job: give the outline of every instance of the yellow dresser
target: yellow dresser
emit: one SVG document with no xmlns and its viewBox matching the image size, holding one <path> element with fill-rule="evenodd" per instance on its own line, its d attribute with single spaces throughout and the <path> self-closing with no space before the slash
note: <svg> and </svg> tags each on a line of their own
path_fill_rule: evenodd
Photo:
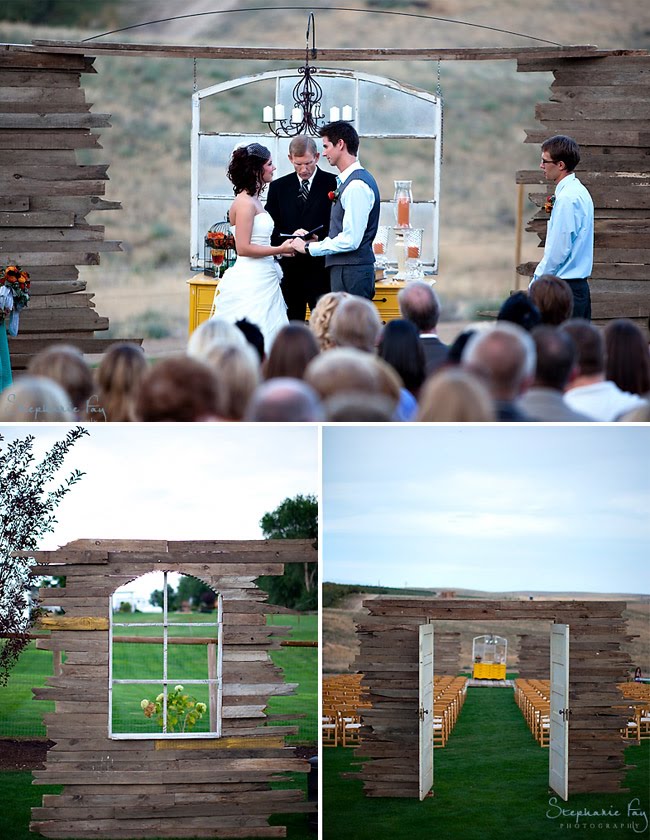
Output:
<svg viewBox="0 0 650 840">
<path fill-rule="evenodd" d="M 201 272 L 194 275 L 187 282 L 190 290 L 189 301 L 189 335 L 193 332 L 198 326 L 209 318 L 218 280 Z M 404 281 L 384 282 L 380 280 L 376 282 L 376 290 L 373 302 L 377 308 L 383 324 L 400 317 L 397 296 L 400 290 L 404 285 Z"/>
<path fill-rule="evenodd" d="M 474 663 L 473 668 L 472 675 L 474 679 L 506 680 L 506 664 L 490 663 Z"/>
<path fill-rule="evenodd" d="M 209 318 L 213 303 L 214 295 L 218 280 L 201 272 L 194 275 L 187 281 L 190 290 L 189 303 L 189 334 L 191 334 L 198 326 Z"/>
</svg>

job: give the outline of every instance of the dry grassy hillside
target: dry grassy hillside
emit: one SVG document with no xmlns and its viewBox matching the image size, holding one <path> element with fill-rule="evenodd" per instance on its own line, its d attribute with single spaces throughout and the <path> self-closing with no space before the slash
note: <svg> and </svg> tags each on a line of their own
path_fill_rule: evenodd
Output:
<svg viewBox="0 0 650 840">
<path fill-rule="evenodd" d="M 110 316 L 114 334 L 185 335 L 187 320 L 187 279 L 189 275 L 190 137 L 190 104 L 193 85 L 192 60 L 105 57 L 96 61 L 97 74 L 84 80 L 95 111 L 113 114 L 112 127 L 102 134 L 103 151 L 89 153 L 82 162 L 111 162 L 107 198 L 121 200 L 124 210 L 90 217 L 94 224 L 106 223 L 108 237 L 124 241 L 124 253 L 107 255 L 99 268 L 83 269 L 101 314 Z M 438 68 L 434 62 L 377 62 L 353 68 L 402 80 L 435 92 L 439 80 L 444 100 L 444 155 L 441 194 L 440 268 L 438 287 L 448 317 L 469 317 L 478 309 L 505 296 L 514 283 L 515 170 L 536 166 L 539 150 L 523 143 L 523 129 L 534 124 L 534 105 L 548 97 L 548 74 L 516 74 L 515 61 L 448 62 Z M 379 13 L 397 11 L 460 19 L 531 35 L 556 43 L 593 44 L 607 48 L 650 47 L 650 8 L 645 0 L 573 0 L 569 13 L 565 0 L 547 0 L 543 7 L 532 0 L 495 0 L 487 8 L 477 0 L 432 0 L 406 4 L 381 0 L 352 1 L 347 5 L 376 14 L 330 10 L 331 3 L 317 1 L 310 6 L 316 11 L 317 45 L 323 48 L 341 46 L 483 47 L 540 45 L 539 41 L 484 29 Z M 266 11 L 246 12 L 243 2 L 221 2 L 227 14 L 188 18 L 109 36 L 113 40 L 256 46 L 304 47 L 307 10 L 282 10 L 279 4 L 265 0 L 249 5 L 269 7 Z M 128 3 L 122 5 L 122 25 L 215 9 L 215 0 L 189 0 L 181 6 L 174 0 Z M 361 158 L 378 175 L 383 191 L 392 193 L 393 177 L 411 177 L 411 163 L 398 142 L 381 154 Z M 199 60 L 196 79 L 199 87 L 271 68 L 269 64 Z M 97 33 L 0 24 L 0 41 L 25 43 L 36 37 L 78 39 Z M 224 124 L 258 130 L 259 102 L 243 93 L 219 117 Z M 527 237 L 523 259 L 536 258 L 536 237 Z"/>
<path fill-rule="evenodd" d="M 323 609 L 323 673 L 343 673 L 354 670 L 354 661 L 358 648 L 354 627 L 368 614 L 362 606 L 362 601 L 375 597 L 371 595 L 350 595 L 345 598 L 338 608 Z M 578 593 L 534 593 L 535 600 L 625 600 L 628 605 L 626 616 L 628 624 L 628 635 L 636 637 L 628 645 L 633 662 L 640 665 L 646 673 L 650 671 L 650 600 L 648 596 Z M 528 633 L 534 635 L 548 633 L 548 622 L 519 620 L 508 622 L 435 621 L 435 633 L 459 632 L 461 636 L 461 667 L 470 669 L 473 637 L 487 633 L 494 633 L 506 637 L 509 641 L 508 669 L 517 667 L 515 647 L 517 634 Z M 473 597 L 495 598 L 510 597 L 507 593 L 472 593 Z"/>
</svg>

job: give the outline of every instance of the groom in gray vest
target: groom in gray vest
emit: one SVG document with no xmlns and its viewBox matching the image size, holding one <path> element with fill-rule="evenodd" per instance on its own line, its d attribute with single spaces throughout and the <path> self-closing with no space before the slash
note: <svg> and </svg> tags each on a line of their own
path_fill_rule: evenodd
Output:
<svg viewBox="0 0 650 840">
<path fill-rule="evenodd" d="M 343 291 L 372 300 L 375 293 L 375 275 L 372 243 L 378 228 L 380 208 L 380 195 L 375 179 L 357 160 L 359 137 L 353 126 L 343 120 L 326 124 L 319 132 L 323 140 L 323 152 L 329 163 L 338 169 L 337 189 L 331 193 L 332 207 L 330 218 L 329 236 L 319 242 L 315 241 L 305 242 L 299 238 L 292 241 L 296 251 L 316 256 L 325 256 L 325 263 L 330 269 L 331 291 Z"/>
</svg>

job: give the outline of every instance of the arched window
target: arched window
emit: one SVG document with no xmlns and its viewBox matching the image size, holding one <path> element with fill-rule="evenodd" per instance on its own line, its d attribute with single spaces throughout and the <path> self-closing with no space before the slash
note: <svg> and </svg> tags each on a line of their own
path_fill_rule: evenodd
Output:
<svg viewBox="0 0 650 840">
<path fill-rule="evenodd" d="M 165 571 L 147 574 L 121 587 L 113 593 L 110 614 L 109 655 L 109 737 L 117 739 L 158 738 L 194 738 L 217 737 L 221 736 L 223 598 L 196 578 Z"/>
<path fill-rule="evenodd" d="M 386 78 L 349 70 L 319 69 L 318 81 L 323 91 L 323 109 L 326 114 L 330 106 L 350 103 L 353 113 L 353 123 L 361 139 L 360 158 L 363 163 L 371 149 L 390 160 L 398 141 L 409 153 L 406 171 L 390 171 L 386 177 L 375 171 L 382 196 L 379 225 L 390 226 L 395 224 L 393 201 L 394 179 L 413 179 L 414 202 L 411 206 L 411 226 L 423 229 L 422 262 L 427 273 L 438 274 L 439 206 L 442 146 L 441 141 L 442 104 L 440 98 L 427 91 Z M 233 188 L 225 173 L 232 150 L 237 145 L 258 142 L 269 148 L 277 168 L 276 179 L 293 170 L 287 159 L 290 139 L 272 136 L 262 121 L 262 104 L 272 102 L 284 105 L 288 114 L 292 107 L 292 91 L 298 77 L 297 70 L 276 70 L 223 82 L 193 93 L 191 149 L 191 268 L 203 268 L 204 238 L 211 225 L 223 220 L 233 199 Z M 237 107 L 247 97 L 255 103 L 254 109 Z M 322 156 L 318 164 L 327 171 L 334 171 Z M 389 249 L 387 255 L 390 263 L 396 257 Z M 215 108 L 217 100 L 224 100 L 220 111 Z"/>
</svg>

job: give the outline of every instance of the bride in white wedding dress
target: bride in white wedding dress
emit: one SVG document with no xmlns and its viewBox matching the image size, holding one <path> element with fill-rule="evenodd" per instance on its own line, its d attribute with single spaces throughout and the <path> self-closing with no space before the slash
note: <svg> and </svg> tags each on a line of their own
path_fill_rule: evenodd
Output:
<svg viewBox="0 0 650 840">
<path fill-rule="evenodd" d="M 268 353 L 276 333 L 288 323 L 285 303 L 280 287 L 282 272 L 274 255 L 292 255 L 294 251 L 290 239 L 279 246 L 271 246 L 270 238 L 274 225 L 272 218 L 265 211 L 259 196 L 272 179 L 275 170 L 269 150 L 260 144 L 253 143 L 246 146 L 236 148 L 233 152 L 227 173 L 234 186 L 236 196 L 230 208 L 229 217 L 235 237 L 237 256 L 235 264 L 225 272 L 216 289 L 211 315 L 234 323 L 243 318 L 257 325 L 264 335 L 266 353 Z"/>
</svg>

